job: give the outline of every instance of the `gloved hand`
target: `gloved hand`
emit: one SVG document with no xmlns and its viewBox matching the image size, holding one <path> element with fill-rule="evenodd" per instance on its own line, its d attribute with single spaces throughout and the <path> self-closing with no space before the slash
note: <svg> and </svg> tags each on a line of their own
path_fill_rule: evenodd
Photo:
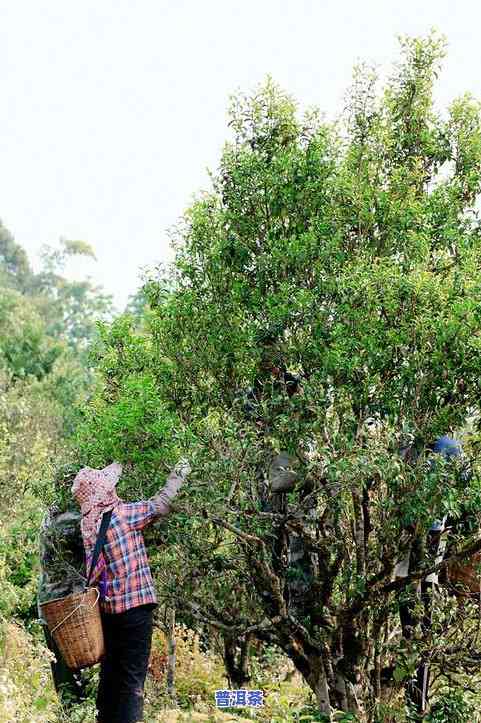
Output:
<svg viewBox="0 0 481 723">
<path fill-rule="evenodd" d="M 191 466 L 186 458 L 181 458 L 177 463 L 174 468 L 175 473 L 179 476 L 184 480 L 191 472 Z"/>
</svg>

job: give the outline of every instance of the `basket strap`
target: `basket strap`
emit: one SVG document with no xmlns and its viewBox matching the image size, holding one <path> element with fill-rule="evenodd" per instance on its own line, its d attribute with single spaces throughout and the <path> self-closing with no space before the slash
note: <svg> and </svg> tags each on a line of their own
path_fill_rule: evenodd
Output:
<svg viewBox="0 0 481 723">
<path fill-rule="evenodd" d="M 106 537 L 107 530 L 110 523 L 111 518 L 112 514 L 112 509 L 103 514 L 101 524 L 94 549 L 89 573 L 87 578 L 86 587 L 89 586 L 91 577 L 97 563 L 101 551 L 104 545 Z"/>
<path fill-rule="evenodd" d="M 73 609 L 69 614 L 54 627 L 50 632 L 51 635 L 73 615 L 82 607 L 89 607 L 85 602 L 80 602 L 78 606 Z M 100 591 L 96 588 L 91 588 L 96 590 L 97 594 L 97 597 L 94 603 L 92 604 L 91 608 L 94 608 L 98 601 L 100 596 Z"/>
</svg>

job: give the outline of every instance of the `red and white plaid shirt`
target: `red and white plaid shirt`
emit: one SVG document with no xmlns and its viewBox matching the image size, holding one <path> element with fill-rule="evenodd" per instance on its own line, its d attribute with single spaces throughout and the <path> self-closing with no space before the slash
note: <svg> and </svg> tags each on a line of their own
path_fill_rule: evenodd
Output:
<svg viewBox="0 0 481 723">
<path fill-rule="evenodd" d="M 101 599 L 101 609 L 107 613 L 121 613 L 131 608 L 150 603 L 156 603 L 157 599 L 142 532 L 143 528 L 160 517 L 167 515 L 170 510 L 170 503 L 184 480 L 172 471 L 164 488 L 154 497 L 145 501 L 118 504 L 113 511 L 103 550 L 90 581 L 98 581 L 102 575 L 105 583 L 105 597 Z M 90 564 L 92 549 L 87 554 L 87 571 Z"/>
</svg>

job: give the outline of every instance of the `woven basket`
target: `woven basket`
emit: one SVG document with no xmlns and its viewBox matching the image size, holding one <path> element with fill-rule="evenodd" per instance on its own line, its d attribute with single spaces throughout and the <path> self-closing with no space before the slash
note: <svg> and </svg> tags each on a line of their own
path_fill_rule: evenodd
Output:
<svg viewBox="0 0 481 723">
<path fill-rule="evenodd" d="M 67 666 L 73 671 L 92 666 L 99 662 L 105 653 L 104 640 L 99 605 L 99 592 L 97 588 L 88 588 L 85 592 L 72 594 L 65 597 L 50 601 L 41 605 L 41 609 L 50 631 L 58 647 Z"/>
<path fill-rule="evenodd" d="M 481 552 L 477 552 L 467 561 L 456 561 L 449 564 L 447 572 L 447 577 L 450 584 L 456 587 L 459 594 L 469 596 L 475 594 L 479 596 L 481 592 L 481 576 L 479 571 L 479 567 L 481 562 Z"/>
</svg>

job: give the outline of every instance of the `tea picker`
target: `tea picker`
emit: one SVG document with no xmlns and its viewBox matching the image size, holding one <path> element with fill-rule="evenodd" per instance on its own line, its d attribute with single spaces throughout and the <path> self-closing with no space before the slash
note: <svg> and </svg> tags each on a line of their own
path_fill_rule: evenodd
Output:
<svg viewBox="0 0 481 723">
<path fill-rule="evenodd" d="M 75 477 L 71 490 L 80 507 L 82 539 L 86 555 L 88 574 L 84 590 L 43 604 L 42 609 L 52 634 L 70 668 L 79 669 L 101 662 L 97 698 L 97 723 L 134 723 L 143 719 L 143 691 L 150 654 L 153 625 L 153 611 L 157 606 L 157 599 L 142 532 L 147 525 L 170 513 L 170 505 L 190 471 L 189 463 L 181 460 L 171 471 L 163 488 L 151 499 L 128 503 L 117 496 L 116 487 L 122 472 L 122 465 L 114 463 L 102 469 L 84 467 Z"/>
</svg>

